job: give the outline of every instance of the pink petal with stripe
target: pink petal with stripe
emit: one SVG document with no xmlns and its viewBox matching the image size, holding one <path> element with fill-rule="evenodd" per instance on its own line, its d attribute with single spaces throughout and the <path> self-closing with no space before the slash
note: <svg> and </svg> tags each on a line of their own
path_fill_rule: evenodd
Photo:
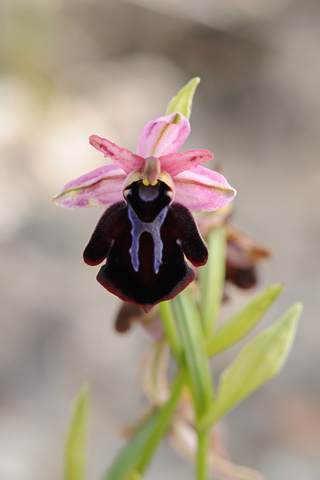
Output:
<svg viewBox="0 0 320 480">
<path fill-rule="evenodd" d="M 230 203 L 236 194 L 236 190 L 228 184 L 227 180 L 220 174 L 201 166 L 197 166 L 178 174 L 174 177 L 175 191 L 174 201 L 183 205 L 191 211 L 199 211 L 203 210 L 212 211 L 223 207 Z"/>
<path fill-rule="evenodd" d="M 193 150 L 180 153 L 173 153 L 160 157 L 161 168 L 168 173 L 173 177 L 178 174 L 184 171 L 189 170 L 192 166 L 196 166 L 200 163 L 204 163 L 213 158 L 213 154 L 207 150 Z"/>
<path fill-rule="evenodd" d="M 123 201 L 122 188 L 123 183 L 127 175 L 122 169 L 115 165 L 104 165 L 81 176 L 67 183 L 59 193 L 53 198 L 53 203 L 68 209 L 75 209 L 96 206 L 102 208 L 106 208 L 119 201 Z"/>
<path fill-rule="evenodd" d="M 143 160 L 140 156 L 134 154 L 129 150 L 120 147 L 106 139 L 100 137 L 96 135 L 90 135 L 89 140 L 90 144 L 98 150 L 102 152 L 104 156 L 110 158 L 112 162 L 120 167 L 127 173 L 129 173 L 140 168 Z"/>
<path fill-rule="evenodd" d="M 145 158 L 152 156 L 159 158 L 161 156 L 177 152 L 188 136 L 190 132 L 190 124 L 187 118 L 183 115 L 179 113 L 175 113 L 158 118 L 147 123 L 143 129 L 139 137 L 137 150 L 137 154 Z"/>
</svg>

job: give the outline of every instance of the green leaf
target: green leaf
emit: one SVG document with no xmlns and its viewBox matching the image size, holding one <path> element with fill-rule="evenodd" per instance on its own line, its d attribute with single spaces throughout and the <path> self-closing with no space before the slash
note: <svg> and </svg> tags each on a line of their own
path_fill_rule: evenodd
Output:
<svg viewBox="0 0 320 480">
<path fill-rule="evenodd" d="M 200 83 L 200 77 L 195 77 L 188 82 L 171 100 L 167 106 L 166 115 L 173 113 L 178 112 L 182 114 L 189 119 L 191 115 L 193 97 L 198 84 Z"/>
<path fill-rule="evenodd" d="M 157 423 L 160 411 L 158 411 L 149 418 L 136 432 L 129 442 L 122 450 L 106 474 L 103 478 L 105 480 L 127 480 L 128 476 L 131 475 L 131 472 L 137 473 L 135 467 L 139 458 L 149 442 L 149 439 Z"/>
<path fill-rule="evenodd" d="M 302 304 L 298 303 L 291 307 L 275 324 L 259 335 L 246 345 L 232 364 L 222 373 L 218 392 L 216 400 L 209 412 L 201 421 L 199 427 L 205 429 L 210 428 L 210 426 L 258 388 L 264 383 L 278 374 L 283 366 L 293 342 L 297 326 L 297 322 L 302 310 Z"/>
<path fill-rule="evenodd" d="M 176 324 L 172 307 L 172 303 L 170 301 L 166 301 L 159 304 L 159 311 L 161 318 L 162 323 L 166 338 L 168 342 L 178 364 L 183 365 L 182 349 L 180 340 Z"/>
<path fill-rule="evenodd" d="M 207 344 L 207 352 L 209 356 L 215 355 L 231 346 L 245 336 L 249 332 L 251 331 L 281 292 L 283 285 L 277 284 L 269 287 L 263 292 L 258 294 L 218 330 L 209 340 Z"/>
<path fill-rule="evenodd" d="M 137 472 L 136 471 L 132 471 L 129 475 L 128 480 L 142 480 L 142 479 L 141 475 Z"/>
<path fill-rule="evenodd" d="M 83 480 L 85 477 L 86 449 L 87 426 L 88 422 L 90 398 L 88 386 L 85 386 L 74 402 L 72 419 L 67 439 L 65 453 L 65 480 Z"/>
<path fill-rule="evenodd" d="M 183 389 L 186 383 L 186 373 L 182 370 L 180 370 L 173 384 L 170 397 L 166 404 L 161 409 L 156 423 L 145 448 L 136 465 L 136 470 L 141 474 L 145 471 L 149 464 L 160 442 L 170 425 Z"/>
<path fill-rule="evenodd" d="M 211 336 L 214 330 L 222 299 L 225 280 L 225 260 L 226 238 L 226 232 L 224 227 L 217 227 L 211 231 L 207 240 L 209 255 L 207 265 L 200 269 L 201 303 L 200 307 L 201 315 L 204 331 L 206 336 Z"/>
<path fill-rule="evenodd" d="M 188 371 L 190 378 L 190 383 L 197 413 L 198 418 L 206 412 L 212 403 L 213 397 L 213 391 L 211 375 L 208 361 L 205 350 L 205 341 L 200 316 L 195 304 L 191 298 L 187 288 L 177 296 L 173 300 L 177 313 L 177 318 Z"/>
<path fill-rule="evenodd" d="M 130 475 L 135 475 L 143 473 L 151 460 L 156 448 L 169 426 L 184 385 L 186 381 L 186 377 L 185 373 L 181 371 L 177 376 L 172 388 L 171 395 L 167 403 L 147 420 L 137 431 L 128 443 L 123 449 L 118 456 L 102 480 L 127 480 Z"/>
</svg>

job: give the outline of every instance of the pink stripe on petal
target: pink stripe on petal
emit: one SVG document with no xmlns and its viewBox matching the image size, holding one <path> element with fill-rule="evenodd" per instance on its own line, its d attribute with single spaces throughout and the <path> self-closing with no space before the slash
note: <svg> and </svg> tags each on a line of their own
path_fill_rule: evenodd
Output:
<svg viewBox="0 0 320 480">
<path fill-rule="evenodd" d="M 236 194 L 236 190 L 228 184 L 227 180 L 220 174 L 201 166 L 197 166 L 190 169 L 175 176 L 174 180 L 175 188 L 175 194 L 174 201 L 183 205 L 190 210 L 195 212 L 203 210 L 212 211 L 223 207 L 230 203 Z"/>
<path fill-rule="evenodd" d="M 178 174 L 184 171 L 189 170 L 192 166 L 196 166 L 200 163 L 204 163 L 213 158 L 213 154 L 207 150 L 193 150 L 180 153 L 173 153 L 160 157 L 161 168 L 168 173 L 173 177 Z"/>
<path fill-rule="evenodd" d="M 102 152 L 104 156 L 110 158 L 112 162 L 120 167 L 127 173 L 129 173 L 140 168 L 143 160 L 140 156 L 134 154 L 130 151 L 126 149 L 120 147 L 106 139 L 100 137 L 96 135 L 90 135 L 89 140 L 90 144 L 98 150 Z"/>
<path fill-rule="evenodd" d="M 96 206 L 104 208 L 123 200 L 122 188 L 126 175 L 122 169 L 114 165 L 105 165 L 89 172 L 67 183 L 59 193 L 53 198 L 53 203 L 68 209 L 75 209 Z"/>
<path fill-rule="evenodd" d="M 188 136 L 190 132 L 190 124 L 187 118 L 179 113 L 174 113 L 148 122 L 143 129 L 139 137 L 137 149 L 137 154 L 145 158 L 152 156 L 158 157 L 172 153 L 177 152 Z"/>
</svg>

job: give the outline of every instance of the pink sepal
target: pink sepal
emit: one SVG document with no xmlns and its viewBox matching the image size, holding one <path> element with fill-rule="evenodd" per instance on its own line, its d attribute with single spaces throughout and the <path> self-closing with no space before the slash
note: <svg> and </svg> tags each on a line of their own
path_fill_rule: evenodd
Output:
<svg viewBox="0 0 320 480">
<path fill-rule="evenodd" d="M 158 118 L 148 122 L 143 129 L 139 137 L 137 149 L 137 154 L 144 158 L 152 156 L 159 158 L 161 156 L 177 152 L 188 136 L 190 132 L 190 124 L 187 118 L 183 115 L 179 113 L 175 113 Z"/>
<path fill-rule="evenodd" d="M 199 211 L 204 210 L 211 211 L 216 210 L 225 206 L 233 199 L 236 194 L 236 190 L 228 184 L 227 180 L 220 174 L 202 166 L 197 166 L 176 175 L 174 179 L 175 187 L 175 196 L 174 201 L 183 205 L 191 211 Z"/>
<path fill-rule="evenodd" d="M 53 198 L 53 203 L 68 209 L 73 209 L 97 206 L 101 208 L 105 208 L 120 201 L 123 201 L 122 188 L 126 175 L 122 169 L 115 165 L 104 165 L 81 176 L 67 183 L 57 195 Z"/>
<path fill-rule="evenodd" d="M 106 139 L 100 137 L 96 135 L 90 135 L 89 140 L 90 144 L 98 150 L 102 152 L 104 156 L 110 158 L 112 162 L 120 167 L 127 173 L 129 173 L 140 168 L 143 160 L 140 156 L 134 154 L 130 151 L 124 148 L 121 148 L 115 144 Z"/>
<path fill-rule="evenodd" d="M 173 153 L 160 157 L 161 166 L 162 170 L 166 171 L 173 177 L 178 174 L 189 169 L 193 166 L 196 166 L 200 163 L 204 163 L 213 158 L 213 154 L 207 150 L 193 150 L 180 153 Z"/>
</svg>

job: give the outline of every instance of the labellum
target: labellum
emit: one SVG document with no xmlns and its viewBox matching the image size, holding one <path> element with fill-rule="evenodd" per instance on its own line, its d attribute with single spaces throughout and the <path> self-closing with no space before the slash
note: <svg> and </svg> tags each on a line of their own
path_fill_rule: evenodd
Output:
<svg viewBox="0 0 320 480">
<path fill-rule="evenodd" d="M 123 300 L 141 305 L 147 311 L 159 302 L 173 297 L 188 285 L 194 278 L 194 271 L 186 264 L 185 255 L 195 267 L 207 262 L 207 250 L 191 214 L 182 204 L 172 203 L 174 185 L 169 175 L 158 168 L 160 163 L 158 159 L 151 157 L 145 161 L 141 174 L 137 171 L 128 176 L 124 186 L 124 197 L 127 202 L 120 202 L 107 209 L 100 220 L 84 252 L 84 261 L 90 265 L 98 264 L 107 257 L 107 261 L 98 274 L 97 279 L 100 284 Z M 159 180 L 153 177 L 154 170 L 158 171 Z"/>
</svg>

